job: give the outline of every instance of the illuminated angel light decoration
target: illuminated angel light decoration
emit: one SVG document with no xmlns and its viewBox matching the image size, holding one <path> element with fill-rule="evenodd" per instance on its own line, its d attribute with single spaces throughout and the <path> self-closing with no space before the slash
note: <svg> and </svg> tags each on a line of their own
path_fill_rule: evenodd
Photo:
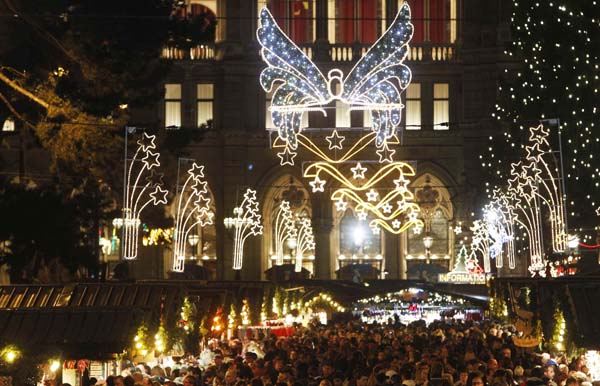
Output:
<svg viewBox="0 0 600 386">
<path fill-rule="evenodd" d="M 166 204 L 168 191 L 162 188 L 162 176 L 154 171 L 160 166 L 159 152 L 153 152 L 156 148 L 155 142 L 156 135 L 149 135 L 144 132 L 142 138 L 137 142 L 138 146 L 136 151 L 127 169 L 125 188 L 123 214 L 123 244 L 122 253 L 124 259 L 131 260 L 137 258 L 139 239 L 139 228 L 141 224 L 140 217 L 141 212 L 150 204 L 156 205 L 161 204 Z"/>
<path fill-rule="evenodd" d="M 516 214 L 515 221 L 522 226 L 527 236 L 529 245 L 529 252 L 531 260 L 529 270 L 534 275 L 544 276 L 545 262 L 543 253 L 542 238 L 541 201 L 538 191 L 538 186 L 537 182 L 540 170 L 536 168 L 534 164 L 530 163 L 526 166 L 520 161 L 511 165 L 511 174 L 513 177 L 508 182 L 508 196 L 511 202 L 507 207 Z"/>
<path fill-rule="evenodd" d="M 275 236 L 275 252 L 274 256 L 276 265 L 282 265 L 284 260 L 284 247 L 288 240 L 295 240 L 297 231 L 294 222 L 294 217 L 290 207 L 290 201 L 282 200 L 276 214 L 274 230 Z"/>
<path fill-rule="evenodd" d="M 410 7 L 404 2 L 392 24 L 356 64 L 345 77 L 341 69 L 333 69 L 325 76 L 298 46 L 293 43 L 279 27 L 267 8 L 263 8 L 260 13 L 260 25 L 257 31 L 257 38 L 262 47 L 261 54 L 268 67 L 261 72 L 260 83 L 265 92 L 274 91 L 270 108 L 272 119 L 278 131 L 278 135 L 285 143 L 285 147 L 290 154 L 297 149 L 303 114 L 310 111 L 319 111 L 326 115 L 325 106 L 334 100 L 338 100 L 350 105 L 350 110 L 370 110 L 373 125 L 372 129 L 376 136 L 375 143 L 381 153 L 382 159 L 391 161 L 392 150 L 389 149 L 387 142 L 395 133 L 400 124 L 402 108 L 401 93 L 411 81 L 411 70 L 403 63 L 408 53 L 408 45 L 413 33 L 413 26 L 410 22 Z M 341 146 L 341 141 L 334 144 Z"/>
<path fill-rule="evenodd" d="M 256 191 L 248 188 L 244 194 L 244 198 L 241 204 L 233 210 L 234 217 L 229 217 L 224 219 L 225 228 L 234 228 L 234 241 L 233 264 L 232 268 L 235 270 L 241 270 L 243 261 L 243 250 L 246 239 L 250 236 L 262 235 L 263 227 L 261 223 L 261 217 L 257 200 L 256 199 Z"/>
<path fill-rule="evenodd" d="M 208 185 L 206 181 L 203 181 L 204 175 L 204 166 L 194 163 L 187 172 L 187 177 L 178 195 L 176 212 L 175 217 L 175 227 L 173 247 L 173 266 L 172 268 L 174 272 L 183 272 L 185 267 L 186 251 L 188 236 L 197 226 L 203 227 L 207 225 L 213 224 L 214 213 L 210 209 L 210 204 L 211 200 L 208 191 Z"/>
<path fill-rule="evenodd" d="M 566 214 L 562 186 L 559 182 L 561 177 L 559 165 L 548 141 L 549 131 L 540 124 L 539 126 L 530 128 L 530 134 L 529 138 L 530 146 L 525 146 L 527 161 L 531 162 L 538 170 L 536 182 L 539 186 L 535 193 L 542 200 L 549 212 L 551 238 L 552 248 L 554 252 L 564 252 L 567 248 L 568 236 L 566 230 Z"/>
<path fill-rule="evenodd" d="M 367 179 L 362 171 L 360 180 L 349 179 L 341 172 L 337 166 L 327 162 L 316 162 L 307 166 L 304 171 L 304 177 L 313 178 L 310 184 L 313 188 L 313 192 L 323 191 L 326 181 L 325 177 L 332 178 L 342 186 L 332 193 L 331 198 L 338 211 L 345 211 L 349 202 L 352 204 L 359 220 L 366 220 L 369 213 L 375 218 L 368 223 L 372 230 L 376 232 L 383 228 L 392 233 L 397 234 L 402 232 L 412 226 L 423 226 L 422 221 L 418 219 L 420 208 L 414 201 L 414 196 L 407 187 L 409 180 L 405 176 L 415 176 L 415 171 L 409 164 L 401 162 L 390 163 L 380 168 Z M 385 189 L 381 184 L 392 179 L 395 187 Z"/>
<path fill-rule="evenodd" d="M 315 249 L 314 235 L 312 225 L 310 219 L 306 217 L 299 219 L 299 224 L 297 232 L 296 244 L 295 259 L 295 272 L 301 272 L 303 259 L 305 254 Z"/>
</svg>

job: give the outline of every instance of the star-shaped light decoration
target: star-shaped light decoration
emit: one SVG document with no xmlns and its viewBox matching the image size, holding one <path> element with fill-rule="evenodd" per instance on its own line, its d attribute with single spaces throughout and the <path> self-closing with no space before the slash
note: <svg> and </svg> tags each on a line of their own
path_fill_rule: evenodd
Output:
<svg viewBox="0 0 600 386">
<path fill-rule="evenodd" d="M 199 195 L 199 196 L 195 202 L 194 200 L 194 205 L 197 211 L 200 212 L 205 212 L 209 211 L 210 207 L 210 198 L 208 198 L 203 195 Z"/>
<path fill-rule="evenodd" d="M 399 229 L 402 224 L 400 220 L 396 219 L 393 221 L 392 222 L 392 227 L 395 229 Z"/>
<path fill-rule="evenodd" d="M 526 156 L 527 159 L 536 162 L 540 162 L 542 158 L 545 153 L 545 151 L 540 148 L 540 144 L 539 142 L 535 142 L 532 146 L 526 146 L 525 149 L 527 155 Z"/>
<path fill-rule="evenodd" d="M 167 197 L 168 191 L 157 185 L 152 193 L 150 193 L 150 198 L 151 196 L 153 205 L 158 205 L 159 203 L 166 204 L 167 202 Z"/>
<path fill-rule="evenodd" d="M 461 234 L 462 232 L 462 226 L 460 222 L 459 224 L 455 226 L 453 230 L 454 232 L 457 236 Z"/>
<path fill-rule="evenodd" d="M 326 182 L 325 180 L 322 180 L 316 175 L 313 181 L 309 182 L 309 184 L 312 188 L 312 192 L 314 193 L 319 192 L 324 192 L 324 186 Z"/>
<path fill-rule="evenodd" d="M 389 214 L 393 208 L 394 207 L 390 204 L 386 202 L 382 207 L 382 212 L 386 214 Z"/>
<path fill-rule="evenodd" d="M 376 224 L 374 224 L 369 227 L 374 235 L 379 235 L 381 231 L 381 228 Z"/>
<path fill-rule="evenodd" d="M 393 162 L 393 155 L 395 154 L 395 150 L 389 148 L 387 143 L 384 143 L 381 149 L 377 150 L 376 153 L 378 154 L 380 163 L 384 163 L 388 162 L 389 163 Z"/>
<path fill-rule="evenodd" d="M 363 167 L 362 167 L 360 162 L 358 162 L 355 167 L 354 167 L 350 169 L 353 173 L 353 179 L 364 179 L 365 177 L 365 173 L 367 170 L 367 168 Z"/>
<path fill-rule="evenodd" d="M 199 179 L 195 179 L 194 177 L 189 177 L 195 180 L 191 187 L 194 193 L 194 194 L 198 195 L 202 194 L 207 193 L 208 189 L 208 185 L 206 181 L 203 181 Z"/>
<path fill-rule="evenodd" d="M 347 208 L 347 202 L 346 202 L 340 198 L 340 199 L 335 202 L 336 210 L 339 211 L 344 212 Z"/>
<path fill-rule="evenodd" d="M 422 228 L 423 230 L 422 226 L 418 225 L 416 225 L 412 228 L 413 230 L 413 234 L 416 235 L 420 235 L 422 232 Z"/>
<path fill-rule="evenodd" d="M 214 212 L 210 211 L 207 211 L 201 215 L 197 216 L 197 220 L 201 227 L 203 227 L 207 225 L 211 225 L 213 224 L 214 216 Z"/>
<path fill-rule="evenodd" d="M 367 218 L 367 212 L 363 210 L 360 210 L 356 212 L 356 215 L 359 221 L 365 221 Z"/>
<path fill-rule="evenodd" d="M 160 155 L 159 153 L 153 153 L 150 151 L 148 151 L 142 160 L 142 161 L 147 169 L 152 169 L 152 168 L 160 166 L 160 163 L 158 159 Z"/>
<path fill-rule="evenodd" d="M 541 123 L 539 126 L 530 128 L 530 135 L 529 140 L 535 142 L 542 143 L 545 141 L 549 134 L 549 130 L 545 129 Z"/>
<path fill-rule="evenodd" d="M 367 199 L 370 202 L 376 202 L 379 195 L 379 193 L 372 188 L 366 193 Z"/>
<path fill-rule="evenodd" d="M 156 147 L 155 143 L 154 142 L 157 136 L 153 135 L 149 135 L 145 132 L 144 131 L 142 138 L 140 138 L 137 142 L 142 152 L 147 152 L 151 149 L 155 149 Z"/>
<path fill-rule="evenodd" d="M 280 159 L 280 165 L 283 166 L 288 165 L 293 166 L 294 164 L 294 159 L 297 155 L 297 153 L 290 150 L 288 146 L 286 146 L 282 152 L 278 152 L 277 154 Z"/>
<path fill-rule="evenodd" d="M 410 181 L 408 179 L 404 178 L 404 174 L 400 175 L 398 179 L 394 179 L 393 181 L 395 185 L 395 189 L 396 189 L 402 192 L 406 192 L 407 191 L 407 187 Z"/>
<path fill-rule="evenodd" d="M 188 171 L 189 175 L 196 180 L 199 180 L 200 178 L 204 178 L 204 166 L 202 165 L 198 165 L 195 161 L 192 166 Z"/>
<path fill-rule="evenodd" d="M 596 207 L 596 215 L 599 216 L 600 216 L 600 205 L 597 209 Z"/>
<path fill-rule="evenodd" d="M 344 141 L 345 137 L 338 134 L 337 130 L 336 131 L 335 129 L 331 135 L 326 137 L 326 139 L 329 144 L 328 150 L 338 149 L 341 150 L 343 149 L 342 142 Z"/>
<path fill-rule="evenodd" d="M 250 202 L 250 204 L 255 202 L 256 198 L 256 191 L 248 188 L 244 195 L 245 200 L 251 201 Z"/>
</svg>

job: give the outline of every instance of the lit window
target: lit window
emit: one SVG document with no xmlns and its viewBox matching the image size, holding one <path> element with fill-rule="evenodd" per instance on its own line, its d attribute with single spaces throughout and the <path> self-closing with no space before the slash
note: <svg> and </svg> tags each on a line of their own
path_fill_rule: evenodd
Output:
<svg viewBox="0 0 600 386">
<path fill-rule="evenodd" d="M 456 13 L 457 11 L 456 0 L 408 0 L 411 10 L 411 21 L 414 27 L 414 31 L 412 43 L 420 43 L 425 41 L 437 43 L 456 43 Z M 401 7 L 405 0 L 398 0 L 398 6 Z"/>
<path fill-rule="evenodd" d="M 449 130 L 449 85 L 446 83 L 435 83 L 434 86 L 433 111 L 433 118 L 434 130 Z"/>
<path fill-rule="evenodd" d="M 378 235 L 374 234 L 368 224 L 371 219 L 369 216 L 366 221 L 359 221 L 352 209 L 347 209 L 340 222 L 340 254 L 350 258 L 353 256 L 360 257 L 367 256 L 374 257 L 381 254 L 381 233 Z"/>
<path fill-rule="evenodd" d="M 335 43 L 350 44 L 356 41 L 362 43 L 373 43 L 386 29 L 385 21 L 386 17 L 385 10 L 385 0 L 328 0 L 328 31 L 330 43 Z"/>
<path fill-rule="evenodd" d="M 405 103 L 405 116 L 406 114 L 405 122 L 407 130 L 421 130 L 421 85 L 418 83 L 411 83 L 406 90 Z"/>
<path fill-rule="evenodd" d="M 213 119 L 213 109 L 214 89 L 213 84 L 197 84 L 197 126 L 205 125 Z"/>
<path fill-rule="evenodd" d="M 316 8 L 313 0 L 258 0 L 257 2 L 259 11 L 266 6 L 273 16 L 282 30 L 297 44 L 311 43 L 315 40 L 316 20 Z"/>
<path fill-rule="evenodd" d="M 182 95 L 181 84 L 165 84 L 165 127 L 181 127 L 181 97 Z"/>
</svg>

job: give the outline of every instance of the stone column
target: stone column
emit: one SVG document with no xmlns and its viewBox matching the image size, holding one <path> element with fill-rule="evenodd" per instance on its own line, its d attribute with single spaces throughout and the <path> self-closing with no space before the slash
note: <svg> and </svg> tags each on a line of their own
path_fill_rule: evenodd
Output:
<svg viewBox="0 0 600 386">
<path fill-rule="evenodd" d="M 331 210 L 331 203 L 326 193 L 315 193 L 312 199 L 312 222 L 315 238 L 315 250 L 314 273 L 316 278 L 323 279 L 328 279 L 332 278 L 331 274 L 332 270 L 331 263 L 331 243 L 330 237 L 333 226 Z"/>
<path fill-rule="evenodd" d="M 399 244 L 399 235 L 395 235 L 391 233 L 383 231 L 381 232 L 385 232 L 384 239 L 384 244 L 385 270 L 389 273 L 384 277 L 387 279 L 397 279 L 399 276 L 399 265 L 400 261 Z"/>
<path fill-rule="evenodd" d="M 328 27 L 328 11 L 327 0 L 315 0 L 316 14 L 316 25 L 314 50 L 313 61 L 320 62 L 328 60 L 329 54 Z"/>
</svg>

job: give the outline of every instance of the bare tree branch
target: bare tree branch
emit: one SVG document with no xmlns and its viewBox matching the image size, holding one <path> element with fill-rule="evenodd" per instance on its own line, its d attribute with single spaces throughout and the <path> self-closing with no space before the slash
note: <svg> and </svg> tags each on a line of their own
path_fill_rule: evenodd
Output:
<svg viewBox="0 0 600 386">
<path fill-rule="evenodd" d="M 29 127 L 34 130 L 35 130 L 35 126 L 28 121 L 21 115 L 20 115 L 12 105 L 8 99 L 1 93 L 0 94 L 0 100 L 5 103 L 5 104 L 14 116 L 23 122 Z"/>
<path fill-rule="evenodd" d="M 27 97 L 41 106 L 48 110 L 50 106 L 47 102 L 38 97 L 26 89 L 22 87 L 1 72 L 0 73 L 0 80 L 16 91 L 23 95 Z"/>
</svg>

